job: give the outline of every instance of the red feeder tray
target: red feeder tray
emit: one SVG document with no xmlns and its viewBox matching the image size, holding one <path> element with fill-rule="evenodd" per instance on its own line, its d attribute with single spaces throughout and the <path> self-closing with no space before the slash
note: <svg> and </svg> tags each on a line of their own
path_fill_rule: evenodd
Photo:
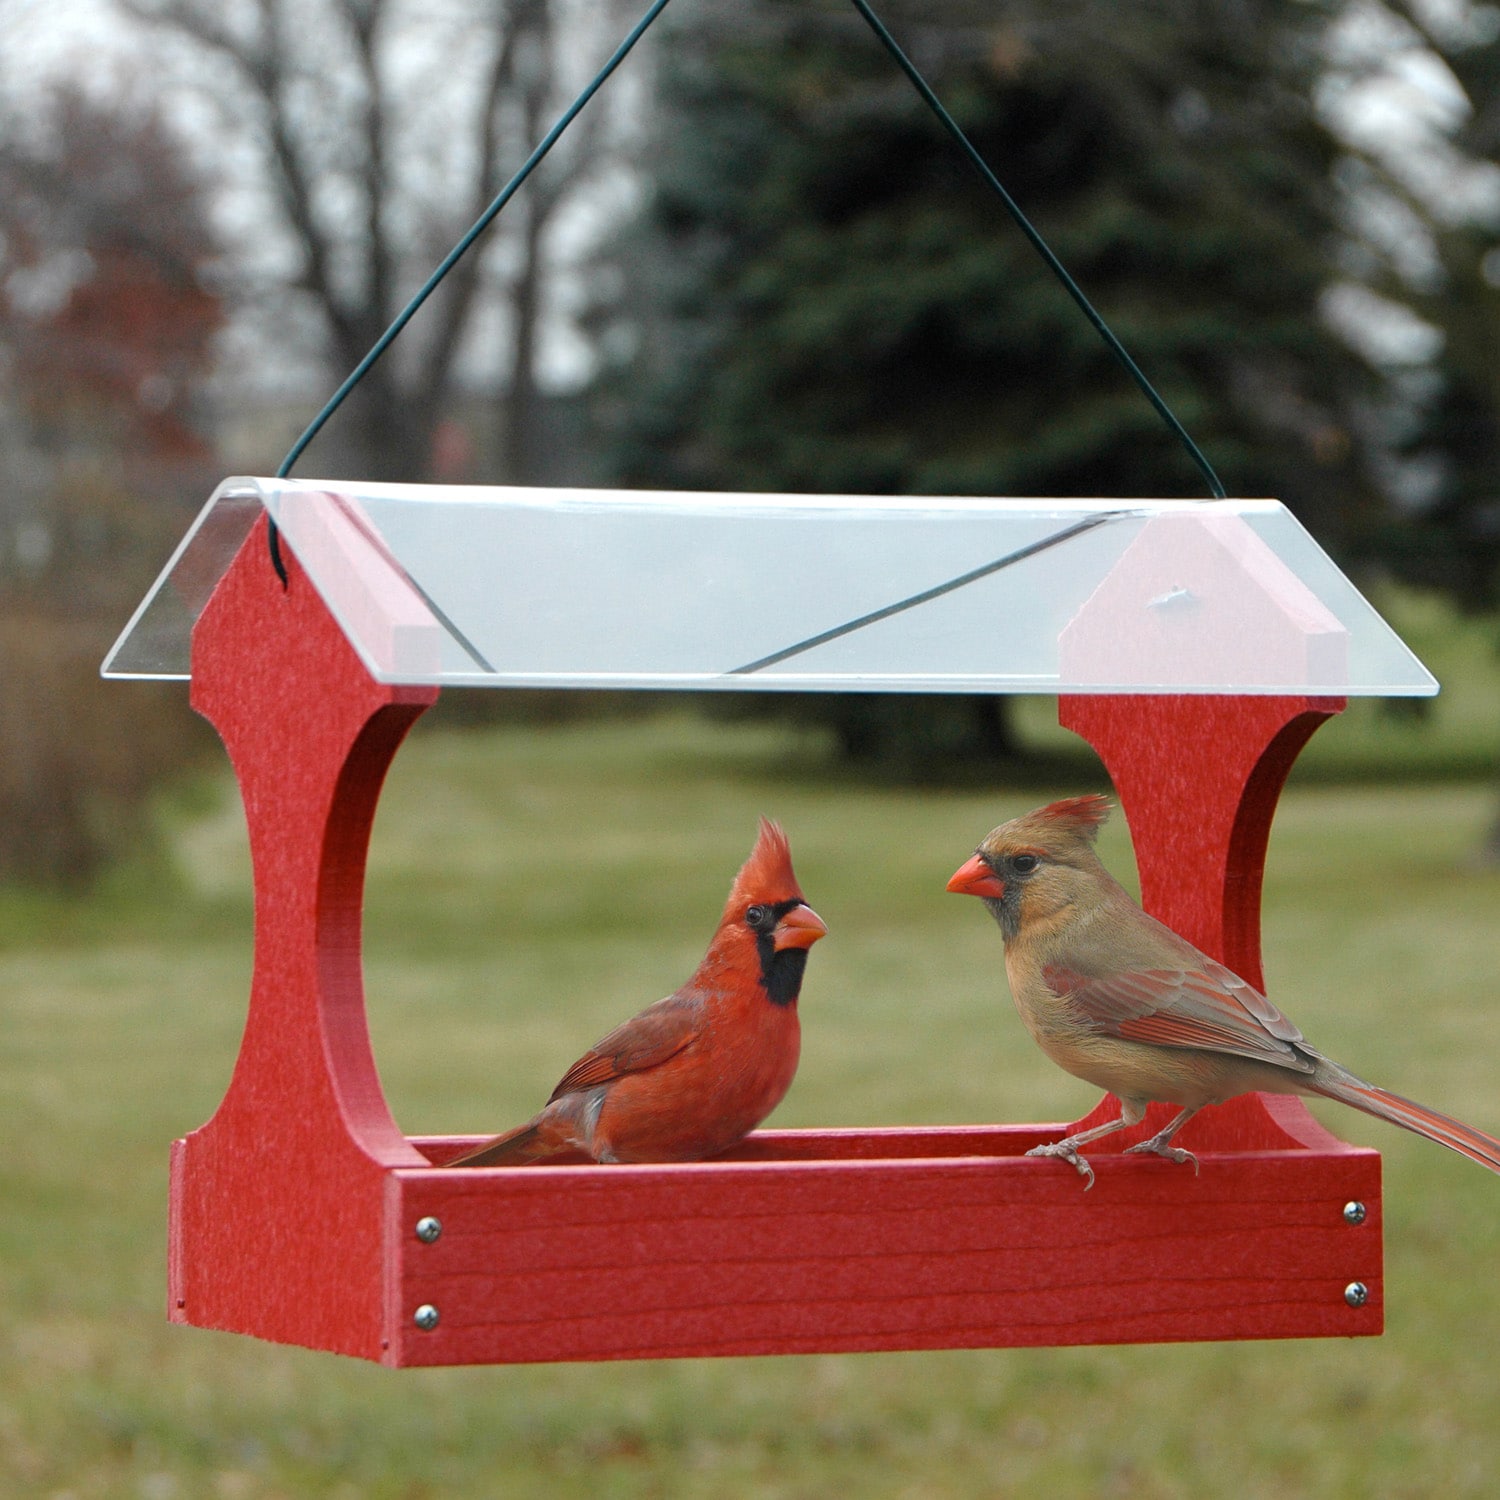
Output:
<svg viewBox="0 0 1500 1500">
<path fill-rule="evenodd" d="M 699 1165 L 442 1169 L 440 1163 L 477 1139 L 405 1138 L 383 1100 L 365 1020 L 360 958 L 362 886 L 369 835 L 383 777 L 406 732 L 439 690 L 377 683 L 294 555 L 285 589 L 269 563 L 262 515 L 209 598 L 193 631 L 192 703 L 222 734 L 244 795 L 254 869 L 257 941 L 248 1022 L 228 1093 L 212 1119 L 172 1148 L 169 1307 L 172 1320 L 403 1365 L 1378 1334 L 1383 1324 L 1380 1156 L 1336 1140 L 1294 1098 L 1250 1096 L 1202 1113 L 1183 1130 L 1202 1174 L 1119 1152 L 1165 1124 L 1164 1111 L 1090 1149 L 1098 1183 L 1086 1194 L 1076 1174 L 1022 1153 L 1076 1124 L 757 1132 L 731 1156 Z M 1273 807 L 1296 753 L 1342 698 L 1104 693 L 1063 697 L 1060 718 L 1100 751 L 1132 827 L 1145 906 L 1257 985 L 1261 983 L 1257 910 Z"/>
</svg>

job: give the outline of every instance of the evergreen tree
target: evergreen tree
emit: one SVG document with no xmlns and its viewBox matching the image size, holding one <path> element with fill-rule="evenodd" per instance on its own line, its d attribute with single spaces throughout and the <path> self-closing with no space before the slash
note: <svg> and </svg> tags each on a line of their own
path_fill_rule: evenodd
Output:
<svg viewBox="0 0 1500 1500">
<path fill-rule="evenodd" d="M 1434 387 L 1407 451 L 1427 457 L 1436 482 L 1428 501 L 1384 534 L 1384 556 L 1406 578 L 1444 590 L 1464 609 L 1491 609 L 1500 603 L 1500 332 L 1500 191 L 1492 190 L 1487 201 L 1464 213 L 1440 201 L 1432 220 L 1439 270 L 1413 305 L 1443 335 Z M 1469 13 L 1446 31 L 1421 30 L 1422 39 L 1441 56 L 1468 101 L 1450 140 L 1466 165 L 1485 164 L 1500 177 L 1500 16 L 1487 8 Z M 1416 28 L 1423 18 L 1416 7 L 1402 5 L 1403 19 Z"/>
<path fill-rule="evenodd" d="M 670 34 L 655 111 L 660 124 L 645 163 L 652 189 L 644 223 L 648 279 L 630 287 L 619 311 L 632 324 L 615 461 L 623 480 L 666 487 L 892 493 L 1207 497 L 1203 477 L 850 7 L 756 2 L 687 12 Z M 1375 378 L 1319 316 L 1340 233 L 1330 175 L 1340 150 L 1310 105 L 1323 9 L 1293 0 L 1147 0 L 1123 9 L 1095 1 L 974 7 L 947 0 L 890 14 L 890 25 L 977 146 L 1218 469 L 1231 495 L 1282 497 L 1327 543 L 1347 548 L 1365 528 L 1373 499 L 1357 417 Z M 849 752 L 986 754 L 1007 747 L 995 703 L 843 699 L 794 706 L 837 723 Z"/>
<path fill-rule="evenodd" d="M 1439 269 L 1414 306 L 1443 336 L 1430 398 L 1419 405 L 1420 419 L 1406 447 L 1433 480 L 1431 491 L 1389 526 L 1379 539 L 1379 554 L 1400 578 L 1442 591 L 1466 611 L 1494 611 L 1500 604 L 1500 195 L 1492 190 L 1463 213 L 1441 195 L 1430 213 Z M 1464 166 L 1485 167 L 1500 177 L 1500 15 L 1491 7 L 1463 7 L 1438 31 L 1424 7 L 1401 3 L 1395 7 L 1429 49 L 1441 55 L 1468 106 L 1457 114 L 1451 142 Z M 1500 867 L 1500 814 L 1497 810 L 1481 851 L 1486 862 Z"/>
</svg>

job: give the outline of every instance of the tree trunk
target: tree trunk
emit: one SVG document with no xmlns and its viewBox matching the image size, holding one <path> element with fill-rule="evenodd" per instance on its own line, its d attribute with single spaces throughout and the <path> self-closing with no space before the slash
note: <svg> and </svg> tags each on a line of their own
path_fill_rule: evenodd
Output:
<svg viewBox="0 0 1500 1500">
<path fill-rule="evenodd" d="M 540 483 L 544 477 L 536 447 L 538 423 L 538 396 L 535 377 L 536 351 L 540 314 L 542 272 L 540 246 L 544 218 L 536 204 L 528 204 L 521 267 L 511 293 L 514 332 L 511 377 L 502 408 L 501 456 L 502 470 L 508 482 L 516 484 Z"/>
<path fill-rule="evenodd" d="M 357 477 L 390 482 L 422 482 L 429 477 L 436 397 L 427 391 L 402 392 L 388 373 L 376 364 L 350 395 L 346 404 L 334 418 L 331 427 L 344 426 L 342 440 L 343 462 L 350 465 Z M 314 458 L 310 468 L 306 462 L 298 467 L 311 474 L 320 467 Z"/>
<path fill-rule="evenodd" d="M 538 483 L 543 479 L 536 450 L 538 419 L 535 368 L 543 289 L 542 240 L 557 199 L 555 191 L 542 184 L 532 184 L 525 200 L 518 271 L 508 294 L 512 319 L 512 351 L 510 379 L 501 414 L 501 466 L 507 481 L 516 484 Z M 556 62 L 551 0 L 535 0 L 517 11 L 513 22 L 524 45 L 519 51 L 521 82 L 521 130 L 526 141 L 534 141 L 542 135 Z"/>
<path fill-rule="evenodd" d="M 1015 731 L 1010 699 L 999 695 L 981 695 L 971 699 L 971 719 L 977 751 L 984 760 L 1013 760 L 1021 757 L 1021 747 Z"/>
<path fill-rule="evenodd" d="M 1500 804 L 1498 804 L 1487 833 L 1478 850 L 1478 861 L 1484 869 L 1500 869 Z"/>
</svg>

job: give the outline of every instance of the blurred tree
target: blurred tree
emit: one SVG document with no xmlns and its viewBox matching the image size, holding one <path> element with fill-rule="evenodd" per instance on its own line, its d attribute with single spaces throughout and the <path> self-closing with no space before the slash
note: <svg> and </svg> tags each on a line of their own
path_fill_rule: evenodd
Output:
<svg viewBox="0 0 1500 1500">
<path fill-rule="evenodd" d="M 201 498 L 211 452 L 198 427 L 199 395 L 224 313 L 210 278 L 218 248 L 207 226 L 202 187 L 186 165 L 179 145 L 155 111 L 121 104 L 105 106 L 66 90 L 6 129 L 0 157 L 0 417 L 6 430 L 0 452 L 0 876 L 64 885 L 84 880 L 141 825 L 135 816 L 147 793 L 211 738 L 156 693 L 123 694 L 98 678 L 98 663 Z"/>
<path fill-rule="evenodd" d="M 102 107 L 75 90 L 62 90 L 50 100 L 45 142 L 7 152 L 6 245 L 3 266 L 13 290 L 1 312 L 13 351 L 12 379 L 38 445 L 76 458 L 90 450 L 154 465 L 203 457 L 210 451 L 195 405 L 225 313 L 209 274 L 218 251 L 206 219 L 201 184 L 188 174 L 178 145 L 155 112 Z"/>
<path fill-rule="evenodd" d="M 621 273 L 619 304 L 600 314 L 619 365 L 600 393 L 616 420 L 615 466 L 625 480 L 674 487 L 956 494 L 1205 496 L 1198 471 L 849 7 L 750 1 L 680 15 L 661 82 L 658 126 L 641 166 L 652 186 L 636 271 Z M 993 5 L 940 0 L 888 6 L 892 26 L 976 144 L 1217 467 L 1231 494 L 1280 496 L 1335 549 L 1349 550 L 1380 511 L 1361 414 L 1380 389 L 1373 370 L 1330 330 L 1320 311 L 1343 231 L 1331 175 L 1342 150 L 1311 104 L 1329 6 L 1297 0 L 1152 0 L 1120 9 L 1101 0 Z M 990 756 L 1010 746 L 994 701 L 831 698 L 776 705 L 833 722 L 848 754 L 924 765 L 936 755 Z"/>
<path fill-rule="evenodd" d="M 1388 164 L 1380 186 L 1418 212 L 1428 228 L 1435 265 L 1414 286 L 1400 289 L 1441 337 L 1441 347 L 1414 404 L 1416 418 L 1403 448 L 1421 483 L 1377 541 L 1376 552 L 1399 578 L 1444 592 L 1467 612 L 1494 612 L 1500 605 L 1500 12 L 1491 6 L 1460 5 L 1446 12 L 1400 0 L 1391 7 L 1429 57 L 1441 58 L 1462 96 L 1448 116 L 1447 146 L 1452 154 L 1422 181 L 1404 179 L 1399 159 Z M 1498 811 L 1481 849 L 1486 862 L 1500 866 L 1500 815 Z M 1399 280 L 1398 268 L 1390 269 L 1388 281 Z"/>
<path fill-rule="evenodd" d="M 316 326 L 328 361 L 341 379 L 368 352 L 430 270 L 522 162 L 584 76 L 592 41 L 610 33 L 615 3 L 584 8 L 567 0 L 450 0 L 417 8 L 389 0 L 118 0 L 125 12 L 187 48 L 186 77 L 213 110 L 222 143 L 235 142 L 250 165 L 253 211 L 243 242 L 262 251 L 244 295 L 268 306 L 270 327 Z M 499 305 L 509 338 L 502 383 L 507 391 L 496 436 L 501 474 L 517 482 L 538 471 L 538 329 L 551 288 L 548 238 L 579 186 L 597 179 L 606 165 L 600 150 L 604 105 L 587 110 L 478 248 L 461 262 L 399 344 L 368 373 L 343 410 L 339 431 L 357 470 L 368 477 L 407 480 L 427 477 L 434 460 L 448 469 L 463 439 L 441 423 L 453 405 L 457 367 L 480 311 Z M 491 332 L 487 363 L 495 363 L 504 338 Z"/>
</svg>

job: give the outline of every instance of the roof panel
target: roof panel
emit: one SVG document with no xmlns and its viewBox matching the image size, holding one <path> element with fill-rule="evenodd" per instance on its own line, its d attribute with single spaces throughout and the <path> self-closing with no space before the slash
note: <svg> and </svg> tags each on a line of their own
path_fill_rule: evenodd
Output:
<svg viewBox="0 0 1500 1500">
<path fill-rule="evenodd" d="M 220 486 L 104 663 L 106 677 L 188 677 L 191 626 L 262 508 L 268 511 L 373 676 L 385 683 L 500 686 L 943 692 L 1137 691 L 1429 695 L 1438 684 L 1279 501 L 1053 500 L 820 496 L 426 486 L 241 478 Z"/>
</svg>

